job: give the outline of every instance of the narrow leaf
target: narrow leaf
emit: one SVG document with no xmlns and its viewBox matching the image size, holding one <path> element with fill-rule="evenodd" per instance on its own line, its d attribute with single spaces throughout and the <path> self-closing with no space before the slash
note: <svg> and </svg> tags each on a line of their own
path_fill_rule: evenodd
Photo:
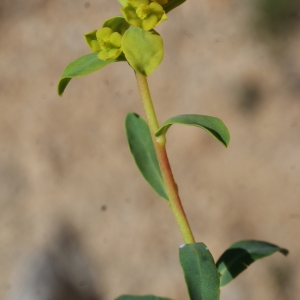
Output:
<svg viewBox="0 0 300 300">
<path fill-rule="evenodd" d="M 100 60 L 97 56 L 98 53 L 93 53 L 86 55 L 79 58 L 69 64 L 65 69 L 58 84 L 58 93 L 61 97 L 66 87 L 72 78 L 84 76 L 96 71 L 106 66 L 107 65 L 117 61 L 124 61 L 124 58 L 119 58 L 116 60 L 112 60 L 104 61 Z"/>
<path fill-rule="evenodd" d="M 220 296 L 219 283 L 219 276 L 212 256 L 205 244 L 201 243 L 190 244 L 182 245 L 179 250 L 180 261 L 184 274 L 189 294 L 191 300 L 218 300 Z"/>
<path fill-rule="evenodd" d="M 119 297 L 114 300 L 172 300 L 168 298 L 157 297 L 152 295 L 139 296 L 127 295 L 123 295 Z"/>
<path fill-rule="evenodd" d="M 163 5 L 164 11 L 167 13 L 172 10 L 186 1 L 187 0 L 169 0 L 167 4 Z"/>
<path fill-rule="evenodd" d="M 156 136 L 158 136 L 166 133 L 169 128 L 172 124 L 181 124 L 199 127 L 207 131 L 208 132 L 224 145 L 227 147 L 229 143 L 230 139 L 230 135 L 228 130 L 224 123 L 219 119 L 215 117 L 201 115 L 191 114 L 184 115 L 179 115 L 171 118 L 164 122 L 161 126 L 156 133 Z"/>
<path fill-rule="evenodd" d="M 163 41 L 159 34 L 153 30 L 149 31 L 146 31 L 140 28 L 131 27 L 127 30 L 123 36 L 122 41 L 122 49 L 124 53 L 127 60 L 134 70 L 140 73 L 145 76 L 149 76 L 159 65 L 162 61 L 164 56 Z"/>
<path fill-rule="evenodd" d="M 223 253 L 219 259 L 216 264 L 218 271 L 220 275 L 220 286 L 224 286 L 231 281 L 246 269 L 250 265 L 255 261 L 271 255 L 277 252 L 287 255 L 288 254 L 288 250 L 279 247 L 273 244 L 261 241 L 249 240 L 245 240 L 236 243 L 231 246 Z"/>
<path fill-rule="evenodd" d="M 130 149 L 135 161 L 138 168 L 142 174 L 145 179 L 150 185 L 158 194 L 158 195 L 167 200 L 168 199 L 164 183 L 159 165 L 154 147 L 149 129 L 147 124 L 141 117 L 134 113 L 129 113 L 126 118 L 125 124 L 126 130 L 127 139 Z"/>
</svg>

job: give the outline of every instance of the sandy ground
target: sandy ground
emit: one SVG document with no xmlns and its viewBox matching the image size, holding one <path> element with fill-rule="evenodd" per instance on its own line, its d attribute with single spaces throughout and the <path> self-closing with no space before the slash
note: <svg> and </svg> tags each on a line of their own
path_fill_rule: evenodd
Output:
<svg viewBox="0 0 300 300">
<path fill-rule="evenodd" d="M 33 259 L 43 252 L 56 248 L 56 236 L 64 225 L 71 229 L 79 240 L 96 292 L 104 299 L 114 299 L 121 294 L 154 294 L 179 300 L 188 299 L 178 259 L 178 247 L 182 241 L 173 217 L 166 202 L 158 198 L 140 175 L 130 155 L 124 132 L 124 120 L 127 112 L 132 111 L 143 115 L 133 72 L 126 63 L 115 64 L 84 78 L 72 80 L 62 99 L 56 93 L 56 85 L 66 65 L 89 51 L 83 39 L 83 34 L 100 27 L 103 21 L 119 13 L 118 1 L 91 0 L 87 1 L 73 0 L 0 0 L 0 270 L 0 299 L 6 299 L 27 284 L 27 276 L 33 269 L 29 267 L 27 272 L 20 272 L 28 258 Z M 261 8 L 255 1 L 215 0 L 189 1 L 169 14 L 169 21 L 162 23 L 157 29 L 165 40 L 165 60 L 148 80 L 160 123 L 176 114 L 193 113 L 217 116 L 223 120 L 231 132 L 231 144 L 227 150 L 205 132 L 196 128 L 176 126 L 170 129 L 168 136 L 168 151 L 183 202 L 196 239 L 207 244 L 216 260 L 230 244 L 243 239 L 265 240 L 289 249 L 291 253 L 287 258 L 278 254 L 256 263 L 234 281 L 222 289 L 221 300 L 298 299 L 300 292 L 299 238 L 300 234 L 300 16 L 296 6 L 278 21 L 276 14 L 266 21 Z"/>
</svg>

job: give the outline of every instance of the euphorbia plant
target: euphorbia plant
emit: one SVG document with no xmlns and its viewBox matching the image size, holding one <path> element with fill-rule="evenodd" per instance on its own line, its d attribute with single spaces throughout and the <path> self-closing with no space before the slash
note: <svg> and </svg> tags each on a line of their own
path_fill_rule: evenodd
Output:
<svg viewBox="0 0 300 300">
<path fill-rule="evenodd" d="M 163 40 L 154 28 L 164 21 L 168 19 L 167 14 L 172 10 L 182 4 L 186 0 L 118 0 L 122 6 L 121 11 L 122 15 L 106 20 L 99 29 L 85 34 L 86 42 L 92 52 L 70 63 L 64 71 L 58 85 L 58 92 L 61 96 L 71 79 L 89 74 L 115 62 L 127 62 L 134 71 L 144 110 L 146 116 L 146 120 L 134 113 L 129 113 L 126 118 L 125 125 L 128 144 L 137 166 L 145 179 L 161 198 L 167 201 L 179 227 L 184 243 L 179 248 L 179 256 L 190 298 L 194 300 L 216 300 L 220 298 L 220 287 L 226 285 L 248 267 L 253 262 L 276 252 L 280 252 L 286 255 L 288 251 L 273 244 L 261 241 L 249 240 L 240 241 L 230 246 L 215 263 L 213 258 L 206 244 L 196 242 L 183 208 L 178 191 L 178 187 L 174 179 L 166 150 L 166 135 L 170 126 L 177 124 L 195 126 L 205 130 L 224 146 L 228 146 L 230 138 L 229 131 L 221 120 L 215 117 L 196 114 L 184 114 L 172 117 L 161 124 L 158 123 L 147 81 L 147 77 L 152 74 L 162 61 L 164 55 Z M 117 300 L 164 299 L 154 296 L 138 296 L 122 295 Z"/>
</svg>

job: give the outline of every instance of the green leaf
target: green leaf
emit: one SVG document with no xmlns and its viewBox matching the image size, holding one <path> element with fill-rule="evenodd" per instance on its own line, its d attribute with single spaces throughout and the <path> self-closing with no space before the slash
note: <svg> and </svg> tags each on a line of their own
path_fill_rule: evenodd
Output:
<svg viewBox="0 0 300 300">
<path fill-rule="evenodd" d="M 161 135 L 165 135 L 167 131 L 172 124 L 181 124 L 199 127 L 205 130 L 215 137 L 220 142 L 227 147 L 229 143 L 230 139 L 230 135 L 228 130 L 224 123 L 219 119 L 214 117 L 201 115 L 191 114 L 185 115 L 179 115 L 171 118 L 164 122 L 155 134 L 157 136 Z"/>
<path fill-rule="evenodd" d="M 184 3 L 187 0 L 169 0 L 167 4 L 163 5 L 164 11 L 167 13 L 175 8 L 180 5 Z"/>
<path fill-rule="evenodd" d="M 191 300 L 218 300 L 220 296 L 219 281 L 219 276 L 212 256 L 205 244 L 201 243 L 195 243 L 193 244 L 186 244 L 181 246 L 179 250 L 180 261 L 184 274 L 189 294 Z"/>
<path fill-rule="evenodd" d="M 129 113 L 126 118 L 125 124 L 126 130 L 127 139 L 130 149 L 135 161 L 138 168 L 142 174 L 145 179 L 150 185 L 158 194 L 158 195 L 167 200 L 169 200 L 165 188 L 165 186 L 159 165 L 154 147 L 149 129 L 147 124 L 141 117 L 134 113 Z"/>
<path fill-rule="evenodd" d="M 96 71 L 114 62 L 119 61 L 124 61 L 124 58 L 120 57 L 118 59 L 114 60 L 103 61 L 98 58 L 97 55 L 99 53 L 93 53 L 86 55 L 79 58 L 69 64 L 65 69 L 58 84 L 58 93 L 61 97 L 66 87 L 72 78 L 84 76 Z"/>
<path fill-rule="evenodd" d="M 162 61 L 164 56 L 163 41 L 159 34 L 153 30 L 149 31 L 146 31 L 140 28 L 132 27 L 127 30 L 123 36 L 122 43 L 122 49 L 124 53 L 127 60 L 134 70 L 140 73 L 145 76 L 149 76 L 159 65 Z"/>
<path fill-rule="evenodd" d="M 232 245 L 223 253 L 219 259 L 216 264 L 218 271 L 220 275 L 220 286 L 224 286 L 234 279 L 236 277 L 255 261 L 271 255 L 277 252 L 287 255 L 288 254 L 288 250 L 279 247 L 273 244 L 261 241 L 249 240 L 245 240 L 236 243 Z"/>
<path fill-rule="evenodd" d="M 157 297 L 152 295 L 140 296 L 127 295 L 123 295 L 119 297 L 114 300 L 172 300 L 168 298 Z"/>
<path fill-rule="evenodd" d="M 124 17 L 120 16 L 116 16 L 118 17 L 114 17 L 107 20 L 103 23 L 102 27 L 108 27 L 112 29 L 114 31 L 112 32 L 117 32 L 122 35 L 123 35 L 126 30 L 130 27 L 130 24 L 128 24 Z"/>
</svg>

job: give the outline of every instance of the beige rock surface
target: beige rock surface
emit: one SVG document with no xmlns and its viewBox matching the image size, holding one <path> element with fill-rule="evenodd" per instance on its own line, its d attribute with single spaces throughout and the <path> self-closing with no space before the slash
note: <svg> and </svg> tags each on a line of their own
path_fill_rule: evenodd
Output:
<svg viewBox="0 0 300 300">
<path fill-rule="evenodd" d="M 90 270 L 99 293 L 108 300 L 124 293 L 139 294 L 154 294 L 179 300 L 188 299 L 178 260 L 178 247 L 182 242 L 179 232 L 166 202 L 159 199 L 143 180 L 137 170 L 130 155 L 124 133 L 124 120 L 127 112 L 133 111 L 143 115 L 133 73 L 126 63 L 114 64 L 87 77 L 72 80 L 62 99 L 56 95 L 56 84 L 65 66 L 74 59 L 90 52 L 81 35 L 101 26 L 102 22 L 118 13 L 119 5 L 117 1 L 43 0 L 1 0 L 0 5 L 0 291 L 0 298 L 5 299 L 26 280 L 17 271 L 26 257 L 53 245 L 53 237 L 63 223 L 71 226 L 80 240 L 90 263 Z M 298 299 L 300 292 L 299 238 L 300 234 L 300 35 L 299 10 L 293 10 L 278 29 L 257 22 L 262 19 L 259 9 L 252 1 L 189 1 L 169 14 L 169 20 L 157 28 L 165 41 L 165 58 L 161 66 L 149 79 L 150 86 L 160 122 L 176 114 L 197 113 L 220 117 L 231 131 L 231 144 L 226 150 L 206 133 L 196 128 L 175 126 L 170 131 L 168 137 L 168 150 L 185 208 L 197 241 L 205 242 L 216 259 L 231 244 L 242 239 L 266 240 L 289 249 L 291 254 L 286 258 L 278 254 L 252 265 L 247 271 L 222 290 L 221 300 Z M 266 34 L 270 28 L 278 34 Z"/>
</svg>

